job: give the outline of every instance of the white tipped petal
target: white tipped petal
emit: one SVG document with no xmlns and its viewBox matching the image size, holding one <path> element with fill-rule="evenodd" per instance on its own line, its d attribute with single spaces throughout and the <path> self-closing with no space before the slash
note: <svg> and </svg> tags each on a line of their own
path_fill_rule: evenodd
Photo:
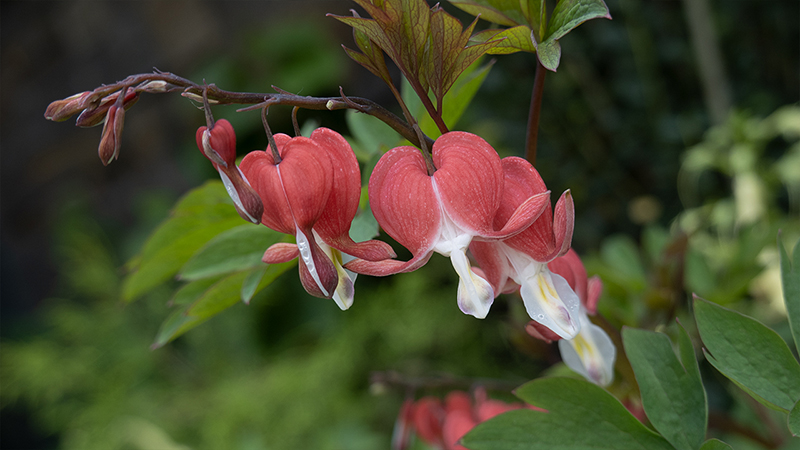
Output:
<svg viewBox="0 0 800 450">
<path fill-rule="evenodd" d="M 616 349 L 609 336 L 598 326 L 590 322 L 584 313 L 583 315 L 581 332 L 573 340 L 559 340 L 559 347 L 564 363 L 573 370 L 595 384 L 604 387 L 610 384 L 613 380 Z"/>
<path fill-rule="evenodd" d="M 228 194 L 236 206 L 239 211 L 245 214 L 250 222 L 258 224 L 261 220 L 253 217 L 252 216 L 243 205 L 236 189 L 234 185 L 230 179 L 222 170 L 218 170 L 222 181 Z"/>
<path fill-rule="evenodd" d="M 324 288 L 315 265 L 311 251 L 309 240 L 305 234 L 296 226 L 296 242 L 300 255 L 301 260 L 308 270 L 309 273 L 321 291 L 325 296 L 329 295 L 328 291 Z"/>
<path fill-rule="evenodd" d="M 580 304 L 580 300 L 561 276 L 552 273 L 543 266 L 536 274 L 525 279 L 521 286 L 521 294 L 526 310 L 531 318 L 550 329 L 563 339 L 572 339 L 580 332 L 581 325 L 578 315 Z"/>
<path fill-rule="evenodd" d="M 479 276 L 472 270 L 468 260 L 463 250 L 456 250 L 451 252 L 450 257 L 453 265 L 460 278 L 458 288 L 457 300 L 460 310 L 466 314 L 482 319 L 486 317 L 493 302 L 494 298 L 494 292 L 490 283 L 483 278 Z"/>
</svg>

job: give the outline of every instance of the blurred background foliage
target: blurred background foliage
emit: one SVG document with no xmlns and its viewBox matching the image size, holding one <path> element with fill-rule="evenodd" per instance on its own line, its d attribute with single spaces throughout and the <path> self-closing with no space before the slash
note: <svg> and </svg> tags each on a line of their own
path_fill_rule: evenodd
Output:
<svg viewBox="0 0 800 450">
<path fill-rule="evenodd" d="M 557 350 L 523 334 L 524 312 L 517 297 L 499 298 L 487 320 L 479 322 L 458 312 L 454 299 L 456 281 L 446 259 L 435 257 L 422 271 L 383 279 L 359 277 L 355 306 L 344 314 L 331 302 L 308 297 L 291 269 L 246 305 L 240 303 L 160 349 L 150 350 L 177 282 L 164 284 L 130 305 L 120 301 L 124 267 L 180 196 L 216 175 L 194 146 L 194 130 L 203 123 L 202 113 L 177 96 L 146 96 L 127 117 L 121 160 L 104 169 L 94 156 L 100 132 L 45 122 L 41 115 L 50 101 L 155 67 L 232 90 L 267 92 L 272 85 L 305 95 L 338 95 L 338 89 L 396 108 L 388 90 L 345 56 L 339 44 L 352 45 L 349 30 L 323 14 L 345 14 L 355 4 L 345 1 L 213 1 L 32 2 L 4 0 L 0 5 L 2 185 L 2 346 L 0 354 L 0 445 L 10 449 L 387 449 L 393 423 L 406 390 L 370 381 L 372 371 L 396 371 L 404 375 L 491 378 L 515 385 L 559 367 Z M 690 32 L 684 2 L 608 0 L 613 21 L 593 20 L 562 40 L 563 58 L 559 71 L 546 77 L 537 167 L 553 193 L 572 188 L 577 212 L 574 246 L 584 257 L 590 274 L 600 274 L 606 287 L 599 308 L 611 324 L 654 328 L 686 315 L 691 291 L 757 317 L 789 337 L 777 291 L 777 230 L 788 249 L 800 236 L 800 113 L 797 108 L 800 66 L 800 4 L 794 1 L 711 1 L 710 25 L 719 43 L 732 111 L 720 120 L 710 114 Z M 504 155 L 521 154 L 535 59 L 518 54 L 498 58 L 457 128 L 481 134 Z M 754 407 L 719 376 L 706 378 L 713 414 L 729 414 L 743 423 L 754 423 Z M 214 114 L 232 120 L 242 153 L 266 145 L 257 113 L 234 113 L 235 107 L 218 107 Z M 355 134 L 358 127 L 342 113 L 300 111 L 300 120 Z M 272 108 L 269 115 L 273 130 L 291 133 L 289 109 Z M 737 448 L 760 448 L 750 441 L 725 436 Z M 427 389 L 418 394 L 442 394 L 445 390 Z M 463 22 L 469 19 L 444 3 Z"/>
</svg>

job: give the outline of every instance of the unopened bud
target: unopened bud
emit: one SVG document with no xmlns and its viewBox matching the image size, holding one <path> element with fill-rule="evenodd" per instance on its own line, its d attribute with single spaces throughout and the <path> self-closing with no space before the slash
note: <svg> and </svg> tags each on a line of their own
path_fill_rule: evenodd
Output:
<svg viewBox="0 0 800 450">
<path fill-rule="evenodd" d="M 196 134 L 196 139 L 198 147 L 207 158 L 217 165 L 223 168 L 234 167 L 236 155 L 236 142 L 235 133 L 231 124 L 226 119 L 220 119 L 210 129 L 204 126 L 199 128 Z"/>
<path fill-rule="evenodd" d="M 87 98 L 91 93 L 91 91 L 85 91 L 66 98 L 64 99 L 55 101 L 49 104 L 44 115 L 47 120 L 57 121 L 58 122 L 66 120 L 83 109 L 82 104 L 85 98 Z"/>
<path fill-rule="evenodd" d="M 119 107 L 116 103 L 111 105 L 106 116 L 102 136 L 98 150 L 99 157 L 104 165 L 108 165 L 113 160 L 118 158 L 124 121 L 125 109 Z"/>
<path fill-rule="evenodd" d="M 151 81 L 147 81 L 139 85 L 136 89 L 137 92 L 158 93 L 165 93 L 178 87 L 162 80 L 153 80 Z"/>
<path fill-rule="evenodd" d="M 79 116 L 76 121 L 77 126 L 86 128 L 96 126 L 103 122 L 106 118 L 111 105 L 115 103 L 119 96 L 119 91 L 109 95 L 102 99 L 96 107 L 85 109 Z M 123 103 L 124 109 L 128 110 L 139 100 L 139 94 L 130 89 L 126 94 Z"/>
</svg>

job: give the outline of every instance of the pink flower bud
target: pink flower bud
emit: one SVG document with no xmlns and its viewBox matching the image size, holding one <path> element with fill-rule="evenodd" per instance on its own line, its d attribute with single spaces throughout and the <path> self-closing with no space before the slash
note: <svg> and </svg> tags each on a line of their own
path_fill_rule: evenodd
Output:
<svg viewBox="0 0 800 450">
<path fill-rule="evenodd" d="M 58 122 L 66 120 L 83 109 L 82 104 L 85 98 L 87 98 L 91 93 L 91 91 L 86 91 L 66 98 L 64 99 L 55 101 L 49 104 L 45 113 L 45 119 Z"/>
<path fill-rule="evenodd" d="M 87 105 L 87 100 L 91 100 L 91 96 L 87 96 L 82 103 L 85 109 L 79 116 L 76 121 L 77 126 L 86 128 L 96 126 L 103 122 L 106 117 L 111 105 L 115 103 L 119 95 L 119 91 L 107 96 L 94 106 Z M 129 90 L 126 94 L 123 103 L 124 109 L 128 110 L 139 100 L 139 93 Z"/>
<path fill-rule="evenodd" d="M 98 151 L 100 159 L 104 165 L 108 165 L 110 162 L 118 157 L 124 121 L 125 109 L 118 106 L 115 102 L 110 107 L 107 114 Z"/>
</svg>

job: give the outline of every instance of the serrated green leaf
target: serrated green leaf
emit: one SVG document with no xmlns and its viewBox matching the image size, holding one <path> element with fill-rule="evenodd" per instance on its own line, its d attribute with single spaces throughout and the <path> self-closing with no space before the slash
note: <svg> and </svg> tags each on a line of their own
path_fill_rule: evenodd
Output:
<svg viewBox="0 0 800 450">
<path fill-rule="evenodd" d="M 558 40 L 585 21 L 597 18 L 611 18 L 609 11 L 603 0 L 559 0 L 554 9 L 547 27 L 547 31 L 543 41 L 552 40 Z"/>
<path fill-rule="evenodd" d="M 716 439 L 710 439 L 703 443 L 699 450 L 732 450 L 732 447 L 726 443 L 720 440 Z"/>
<path fill-rule="evenodd" d="M 127 266 L 132 270 L 123 282 L 122 296 L 125 301 L 131 301 L 173 277 L 192 255 L 216 235 L 242 224 L 242 220 L 238 215 L 222 183 L 218 181 L 211 181 L 189 192 L 178 202 L 167 219 L 150 236 L 140 255 L 134 258 Z"/>
<path fill-rule="evenodd" d="M 283 240 L 285 235 L 260 225 L 246 224 L 231 229 L 219 234 L 206 244 L 183 266 L 179 273 L 179 277 L 186 280 L 193 280 L 226 273 L 244 270 L 263 264 L 261 259 L 265 250 L 272 245 Z"/>
<path fill-rule="evenodd" d="M 526 19 L 528 24 L 532 30 L 537 30 L 537 38 L 543 38 L 546 30 L 546 7 L 545 0 L 520 0 L 520 5 L 522 12 Z"/>
<path fill-rule="evenodd" d="M 472 42 L 484 42 L 488 40 L 504 39 L 492 48 L 485 52 L 489 54 L 509 54 L 521 51 L 532 53 L 536 53 L 536 48 L 531 38 L 531 29 L 527 26 L 521 25 L 503 30 L 495 29 L 484 30 L 472 36 Z"/>
<path fill-rule="evenodd" d="M 681 360 L 674 354 L 669 338 L 664 334 L 643 330 L 624 328 L 622 334 L 625 351 L 633 369 L 640 390 L 645 411 L 655 429 L 677 449 L 694 450 L 700 446 L 705 436 L 707 419 L 707 405 L 705 392 L 691 345 L 688 335 L 681 338 L 682 344 L 680 350 Z M 681 327 L 681 331 L 685 336 L 685 332 Z"/>
<path fill-rule="evenodd" d="M 787 418 L 787 422 L 788 428 L 794 437 L 800 437 L 800 401 L 797 401 L 794 406 L 790 412 Z"/>
<path fill-rule="evenodd" d="M 602 448 L 613 450 L 669 450 L 673 447 L 660 436 L 648 429 L 627 411 L 619 401 L 603 389 L 587 381 L 567 378 L 540 378 L 527 383 L 516 390 L 515 394 L 525 401 L 548 411 L 544 412 L 524 409 L 510 411 L 480 424 L 462 438 L 462 444 L 472 450 L 596 450 L 600 442 Z"/>
<path fill-rule="evenodd" d="M 778 334 L 754 319 L 695 296 L 694 309 L 698 329 L 707 351 L 706 358 L 721 373 L 745 389 L 762 403 L 771 408 L 788 412 L 800 397 L 800 366 L 785 343 Z"/>
<path fill-rule="evenodd" d="M 782 283 L 783 293 L 789 322 L 796 348 L 800 351 L 800 239 L 795 245 L 793 251 L 792 260 L 788 255 L 780 239 L 779 234 L 778 245 L 780 251 Z"/>
<path fill-rule="evenodd" d="M 525 24 L 526 20 L 521 8 L 519 0 L 450 0 L 450 3 L 462 10 L 474 16 L 480 15 L 480 18 L 489 22 L 507 26 L 513 26 Z"/>
<path fill-rule="evenodd" d="M 491 63 L 480 68 L 480 61 L 476 61 L 471 67 L 464 71 L 444 98 L 442 117 L 445 123 L 451 128 L 455 126 L 464 113 L 491 69 Z M 406 80 L 403 80 L 401 91 L 404 99 L 409 109 L 418 119 L 418 123 L 423 133 L 435 140 L 441 133 L 431 117 L 426 112 L 420 100 L 414 95 L 413 90 Z"/>
</svg>

